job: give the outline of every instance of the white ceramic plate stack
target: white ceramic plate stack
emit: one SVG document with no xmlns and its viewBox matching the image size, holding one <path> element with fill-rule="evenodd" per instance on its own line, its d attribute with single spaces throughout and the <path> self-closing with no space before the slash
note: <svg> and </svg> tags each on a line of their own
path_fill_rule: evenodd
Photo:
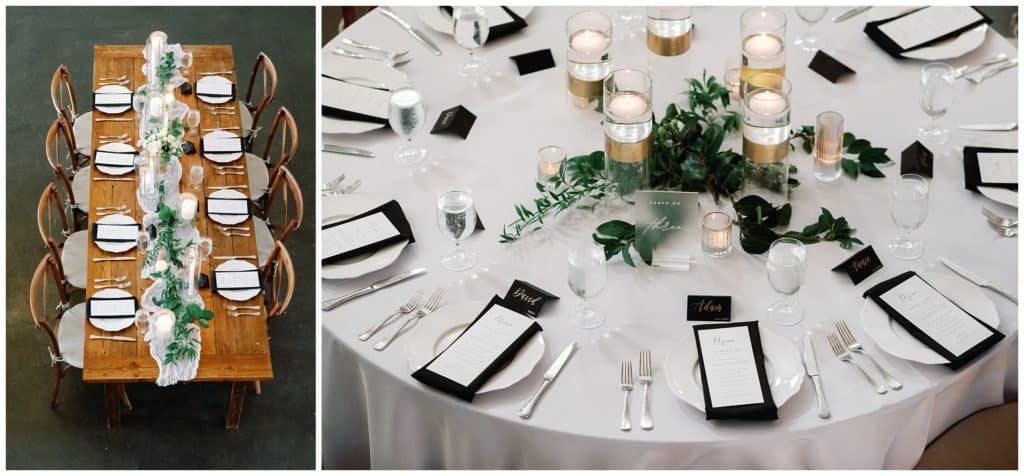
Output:
<svg viewBox="0 0 1024 476">
<path fill-rule="evenodd" d="M 137 241 L 133 239 L 132 241 L 108 241 L 94 240 L 97 247 L 110 253 L 124 253 L 136 247 Z M 122 214 L 112 214 L 101 218 L 96 222 L 97 224 L 116 225 L 130 225 L 138 223 L 132 217 Z M 133 235 L 137 236 L 137 233 Z"/>
<path fill-rule="evenodd" d="M 363 255 L 322 265 L 322 278 L 327 279 L 345 279 L 354 278 L 386 267 L 398 259 L 404 248 L 408 245 L 408 241 L 402 241 Z M 322 217 L 322 224 L 326 225 L 344 220 L 381 205 L 384 201 L 374 200 L 362 195 L 345 194 L 339 197 L 321 197 Z"/>
<path fill-rule="evenodd" d="M 227 290 L 218 289 L 216 293 L 232 301 L 247 301 L 260 294 L 261 289 Z M 214 273 L 221 271 L 237 271 L 258 270 L 257 265 L 241 260 L 229 260 L 216 267 Z"/>
<path fill-rule="evenodd" d="M 137 152 L 133 146 L 123 142 L 112 142 L 100 146 L 96 152 L 103 152 L 105 151 L 119 154 L 128 152 L 132 153 L 132 158 L 131 162 L 133 165 L 123 167 L 117 166 L 101 165 L 94 160 L 94 164 L 97 169 L 102 172 L 109 175 L 122 175 L 130 173 L 135 170 L 134 165 L 135 155 Z"/>
<path fill-rule="evenodd" d="M 222 214 L 211 214 L 207 209 L 207 216 L 214 222 L 225 225 L 237 225 L 249 219 L 250 215 Z M 249 197 L 241 192 L 231 189 L 223 189 L 211 193 L 207 198 L 219 199 L 243 199 L 248 201 Z"/>
<path fill-rule="evenodd" d="M 235 100 L 234 95 L 229 95 L 232 90 L 232 82 L 226 78 L 221 76 L 206 76 L 196 81 L 196 90 L 197 98 L 206 103 L 213 104 L 223 104 Z M 224 91 L 224 95 L 211 96 L 200 94 L 200 91 L 212 91 Z"/>
<path fill-rule="evenodd" d="M 240 150 L 236 152 L 222 153 L 203 151 L 203 156 L 212 161 L 218 163 L 230 163 L 242 157 L 244 153 L 240 145 Z M 238 135 L 229 131 L 213 131 L 203 136 L 203 141 L 206 142 L 210 140 L 235 138 L 239 138 L 239 142 L 241 145 L 241 140 Z"/>
<path fill-rule="evenodd" d="M 102 330 L 110 332 L 116 332 L 127 328 L 133 324 L 135 320 L 134 316 L 123 318 L 90 318 L 89 321 L 92 325 Z M 112 299 L 121 298 L 131 298 L 133 295 L 123 290 L 114 288 L 109 288 L 98 291 L 93 294 L 92 298 Z"/>
<path fill-rule="evenodd" d="M 128 94 L 128 105 L 114 106 L 94 105 L 95 109 L 107 114 L 120 114 L 127 111 L 132 108 L 132 92 L 127 87 L 120 85 L 105 85 L 95 90 L 95 93 L 100 95 L 109 94 Z"/>
</svg>

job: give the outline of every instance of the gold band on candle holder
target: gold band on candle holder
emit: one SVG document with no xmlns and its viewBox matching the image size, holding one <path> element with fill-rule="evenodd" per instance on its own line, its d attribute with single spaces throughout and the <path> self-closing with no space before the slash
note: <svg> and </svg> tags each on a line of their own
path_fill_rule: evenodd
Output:
<svg viewBox="0 0 1024 476">
<path fill-rule="evenodd" d="M 788 155 L 789 149 L 789 143 L 788 139 L 778 144 L 762 144 L 751 141 L 747 138 L 743 136 L 743 155 L 755 163 L 760 164 L 772 164 L 780 162 Z"/>
<path fill-rule="evenodd" d="M 692 29 L 681 36 L 667 37 L 658 36 L 649 31 L 647 33 L 647 46 L 650 52 L 657 55 L 664 56 L 675 56 L 680 55 L 690 50 Z"/>
<path fill-rule="evenodd" d="M 638 142 L 621 142 L 613 140 L 605 133 L 605 148 L 606 156 L 611 160 L 621 163 L 634 163 L 641 162 L 647 159 L 651 152 L 652 139 L 650 136 Z"/>
<path fill-rule="evenodd" d="M 603 93 L 603 79 L 591 81 L 583 80 L 575 77 L 571 74 L 567 73 L 568 80 L 567 83 L 569 92 L 574 96 L 590 100 L 602 98 Z"/>
</svg>

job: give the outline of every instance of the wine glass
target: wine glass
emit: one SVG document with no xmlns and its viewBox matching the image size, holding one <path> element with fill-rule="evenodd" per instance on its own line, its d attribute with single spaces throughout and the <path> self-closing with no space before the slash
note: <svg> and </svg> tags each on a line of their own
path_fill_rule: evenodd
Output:
<svg viewBox="0 0 1024 476">
<path fill-rule="evenodd" d="M 946 144 L 949 140 L 949 130 L 937 126 L 936 120 L 947 112 L 954 100 L 956 76 L 953 67 L 948 63 L 927 63 L 922 69 L 921 80 L 922 87 L 921 108 L 932 119 L 928 127 L 919 129 L 919 136 L 923 140 L 938 144 Z"/>
<path fill-rule="evenodd" d="M 151 249 L 152 243 L 151 237 L 149 231 L 145 229 L 139 231 L 137 238 L 137 248 L 145 254 Z"/>
<path fill-rule="evenodd" d="M 463 6 L 453 8 L 454 32 L 454 37 L 457 43 L 468 51 L 469 55 L 465 62 L 459 68 L 460 75 L 469 78 L 480 78 L 486 74 L 489 65 L 487 60 L 475 55 L 475 50 L 483 46 L 489 34 L 489 22 L 484 8 L 480 6 Z"/>
<path fill-rule="evenodd" d="M 204 179 L 204 169 L 202 165 L 192 165 L 189 170 L 189 185 L 192 190 L 197 192 L 201 191 L 202 186 Z"/>
<path fill-rule="evenodd" d="M 816 52 L 819 48 L 819 37 L 813 30 L 815 24 L 824 18 L 828 10 L 828 7 L 800 6 L 795 8 L 797 14 L 802 20 L 808 24 L 808 30 L 794 41 L 795 45 L 808 52 Z"/>
<path fill-rule="evenodd" d="M 441 259 L 443 266 L 449 270 L 460 271 L 472 268 L 475 264 L 476 254 L 462 250 L 459 246 L 475 229 L 477 219 L 471 192 L 467 187 L 455 187 L 442 193 L 437 200 L 437 224 L 440 231 L 448 238 L 455 241 L 455 250 Z"/>
<path fill-rule="evenodd" d="M 185 122 L 188 129 L 189 134 L 193 134 L 197 132 L 197 128 L 198 128 L 200 124 L 200 120 L 201 116 L 199 110 L 190 110 L 186 114 L 185 118 Z"/>
<path fill-rule="evenodd" d="M 206 258 L 212 253 L 213 245 L 213 240 L 209 237 L 200 237 L 196 243 L 196 248 L 200 254 L 198 256 L 202 259 Z"/>
<path fill-rule="evenodd" d="M 581 304 L 574 313 L 574 318 L 578 326 L 587 329 L 592 329 L 601 326 L 605 321 L 605 313 L 592 309 L 589 304 L 589 299 L 601 293 L 606 285 L 606 261 L 603 250 L 588 240 L 579 243 L 570 248 L 568 258 L 568 282 L 571 290 L 583 300 Z"/>
<path fill-rule="evenodd" d="M 799 290 L 806 276 L 806 250 L 804 244 L 798 240 L 789 237 L 776 240 L 771 244 L 767 261 L 767 275 L 770 286 L 781 296 L 780 300 L 768 307 L 768 317 L 780 325 L 789 326 L 797 324 L 803 319 L 804 310 L 801 304 L 793 298 Z"/>
<path fill-rule="evenodd" d="M 921 241 L 911 239 L 910 232 L 921 226 L 927 217 L 928 213 L 928 183 L 923 177 L 912 174 L 906 174 L 894 179 L 891 191 L 891 206 L 890 211 L 892 219 L 897 227 L 897 237 L 888 245 L 891 251 L 897 258 L 907 260 L 917 259 L 923 255 L 924 247 Z"/>
<path fill-rule="evenodd" d="M 396 150 L 395 160 L 401 164 L 410 165 L 415 165 L 423 161 L 426 157 L 426 149 L 412 146 L 412 140 L 415 133 L 425 122 L 425 112 L 420 92 L 412 87 L 402 87 L 392 92 L 389 102 L 389 125 L 399 136 L 407 141 Z"/>
</svg>

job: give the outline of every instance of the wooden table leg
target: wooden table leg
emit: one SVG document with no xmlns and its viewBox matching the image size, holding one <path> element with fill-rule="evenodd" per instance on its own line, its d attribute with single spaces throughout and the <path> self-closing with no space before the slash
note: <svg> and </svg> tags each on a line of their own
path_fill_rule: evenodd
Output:
<svg viewBox="0 0 1024 476">
<path fill-rule="evenodd" d="M 228 429 L 238 429 L 243 405 L 246 388 L 246 382 L 233 382 L 231 388 L 226 417 L 226 423 L 225 427 Z"/>
<path fill-rule="evenodd" d="M 119 426 L 120 420 L 121 392 L 123 392 L 123 388 L 121 384 L 105 384 L 105 395 L 107 418 L 107 424 L 108 428 L 115 428 Z"/>
</svg>

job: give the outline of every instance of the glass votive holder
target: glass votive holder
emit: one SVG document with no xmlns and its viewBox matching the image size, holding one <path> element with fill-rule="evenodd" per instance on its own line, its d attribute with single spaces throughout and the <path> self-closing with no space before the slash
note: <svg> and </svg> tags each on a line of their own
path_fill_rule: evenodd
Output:
<svg viewBox="0 0 1024 476">
<path fill-rule="evenodd" d="M 714 258 L 727 256 L 732 250 L 732 218 L 724 212 L 708 212 L 703 218 L 701 223 L 702 233 L 702 238 L 701 243 L 703 252 L 709 256 Z"/>
<path fill-rule="evenodd" d="M 179 214 L 182 220 L 186 222 L 190 222 L 195 219 L 198 211 L 198 204 L 199 206 L 198 198 L 192 193 L 185 192 L 180 194 L 180 205 Z"/>
<path fill-rule="evenodd" d="M 575 14 L 568 19 L 566 24 L 567 42 L 567 91 L 571 104 L 581 109 L 594 110 L 600 105 L 603 81 L 611 71 L 612 21 L 605 15 L 598 12 L 588 11 Z"/>
<path fill-rule="evenodd" d="M 566 153 L 563 147 L 555 145 L 548 145 L 540 148 L 537 153 L 537 175 L 536 179 L 537 183 L 549 188 L 552 178 L 558 176 L 566 160 Z"/>
<path fill-rule="evenodd" d="M 785 50 L 786 26 L 787 21 L 785 13 L 778 8 L 766 7 L 755 7 L 744 11 L 741 15 L 741 49 L 743 57 L 741 72 L 741 81 L 745 83 L 757 74 L 770 73 L 781 75 L 785 74 L 786 59 Z"/>
<path fill-rule="evenodd" d="M 651 153 L 653 124 L 652 95 L 653 82 L 645 72 L 637 70 L 621 69 L 610 74 L 604 83 L 604 124 L 606 167 L 609 179 L 614 183 L 621 195 L 628 195 L 635 191 L 648 187 L 648 160 Z"/>
<path fill-rule="evenodd" d="M 815 126 L 814 142 L 812 151 L 813 159 L 813 173 L 817 180 L 824 182 L 833 182 L 841 176 L 841 161 L 843 153 L 844 117 L 837 112 L 827 111 L 817 115 Z"/>
<path fill-rule="evenodd" d="M 730 93 L 730 97 L 734 100 L 740 98 L 740 93 L 741 75 L 740 71 L 742 62 L 741 56 L 737 55 L 726 56 L 724 64 L 723 77 L 722 81 Z"/>
<path fill-rule="evenodd" d="M 189 174 L 189 185 L 192 190 L 196 192 L 201 191 L 204 179 L 205 174 L 204 169 L 202 165 L 194 165 L 190 167 Z"/>
<path fill-rule="evenodd" d="M 692 26 L 691 6 L 657 6 L 646 8 L 647 15 L 646 36 L 648 49 L 651 53 L 661 56 L 678 56 L 690 50 Z"/>
</svg>

